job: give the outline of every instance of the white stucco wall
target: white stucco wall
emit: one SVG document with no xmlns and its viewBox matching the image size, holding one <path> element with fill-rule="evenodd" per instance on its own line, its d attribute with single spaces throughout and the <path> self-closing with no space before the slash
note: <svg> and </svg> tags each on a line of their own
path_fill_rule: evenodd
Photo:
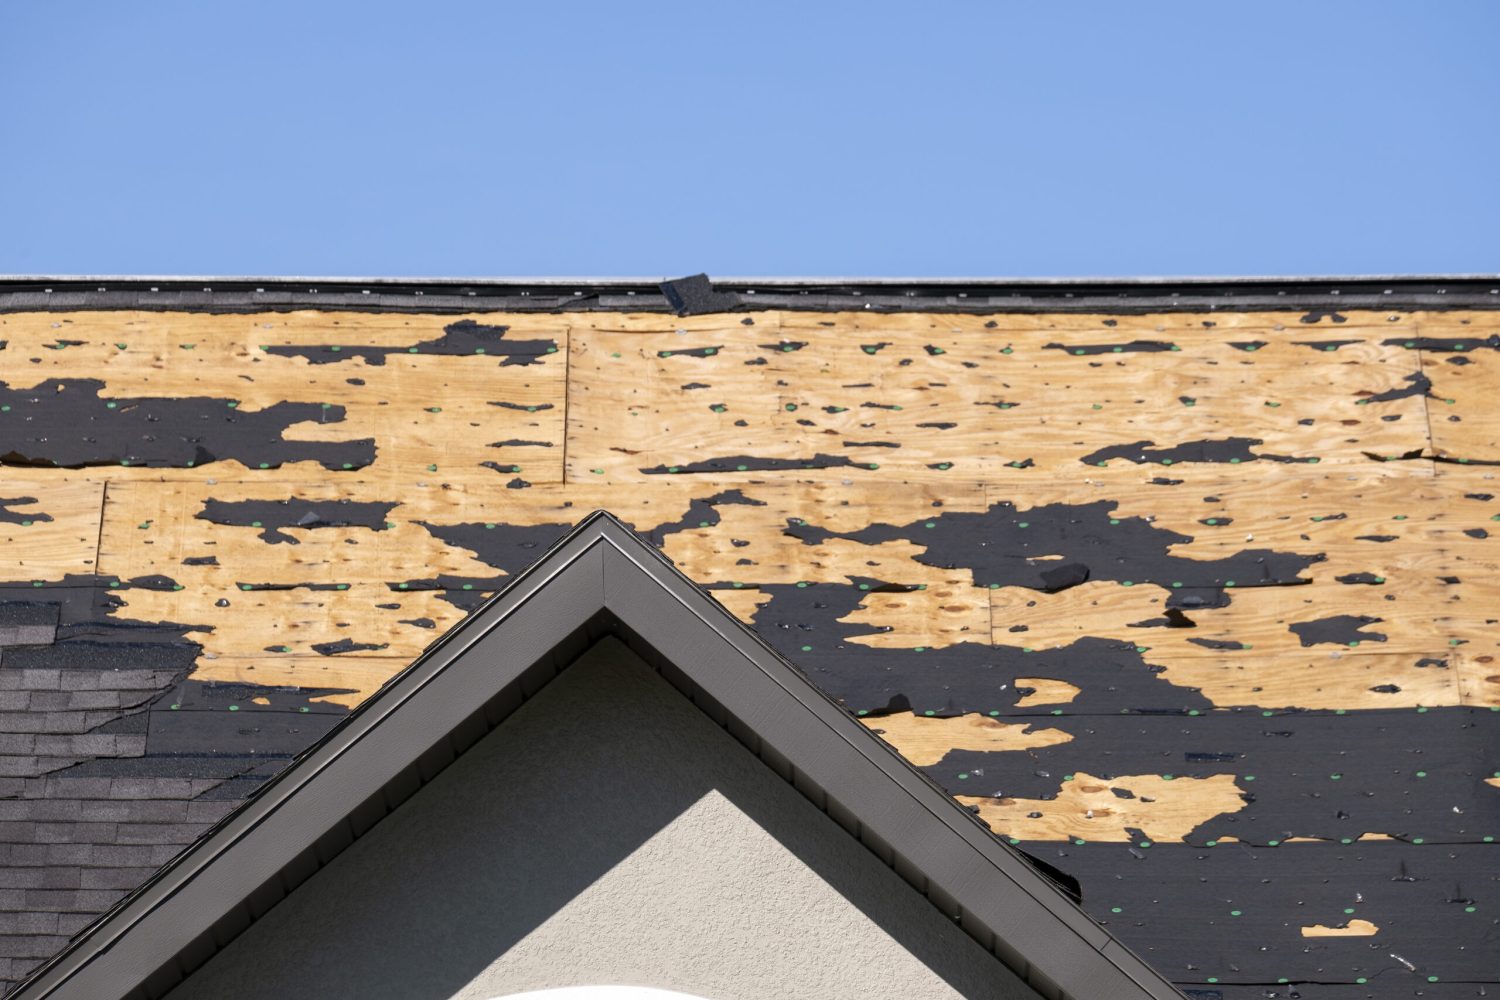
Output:
<svg viewBox="0 0 1500 1000">
<path fill-rule="evenodd" d="M 243 934 L 170 995 L 172 1000 L 257 1000 L 346 997 L 362 1000 L 481 1000 L 533 990 L 591 984 L 654 986 L 716 1000 L 785 1000 L 995 998 L 1034 1000 L 1034 994 L 904 882 L 704 716 L 621 645 L 602 643 L 431 783 Z"/>
</svg>

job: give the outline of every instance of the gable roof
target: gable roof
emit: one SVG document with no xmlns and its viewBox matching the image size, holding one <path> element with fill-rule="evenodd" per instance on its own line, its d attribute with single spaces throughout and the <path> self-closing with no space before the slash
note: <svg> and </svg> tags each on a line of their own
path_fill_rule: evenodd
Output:
<svg viewBox="0 0 1500 1000">
<path fill-rule="evenodd" d="M 596 511 L 524 573 L 445 636 L 265 788 L 33 974 L 13 996 L 26 1000 L 161 996 L 465 751 L 605 634 L 618 635 L 690 700 L 889 865 L 1045 997 L 1179 997 L 1174 987 L 1132 954 L 931 781 L 921 775 L 613 516 Z"/>
</svg>

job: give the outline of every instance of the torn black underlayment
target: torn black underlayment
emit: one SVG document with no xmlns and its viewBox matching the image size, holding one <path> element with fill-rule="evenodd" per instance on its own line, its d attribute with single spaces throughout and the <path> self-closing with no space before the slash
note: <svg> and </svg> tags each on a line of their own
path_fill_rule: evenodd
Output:
<svg viewBox="0 0 1500 1000">
<path fill-rule="evenodd" d="M 289 426 L 307 421 L 336 422 L 345 419 L 343 406 L 305 402 L 280 402 L 258 410 L 240 409 L 237 400 L 207 397 L 107 397 L 105 382 L 95 379 L 48 379 L 29 389 L 14 389 L 0 382 L 0 464 L 64 469 L 97 466 L 195 467 L 222 460 L 235 460 L 252 469 L 276 468 L 288 462 L 315 461 L 330 470 L 354 470 L 370 464 L 376 455 L 373 439 L 322 442 L 285 439 Z"/>
<path fill-rule="evenodd" d="M 304 358 L 312 364 L 330 364 L 359 358 L 367 365 L 382 366 L 391 356 L 416 355 L 465 356 L 490 356 L 498 358 L 501 366 L 533 364 L 558 350 L 557 343 L 552 339 L 507 340 L 509 327 L 502 325 L 485 325 L 472 320 L 461 320 L 447 325 L 440 337 L 403 346 L 387 347 L 345 343 L 320 345 L 269 345 L 262 348 L 267 354 Z"/>
<path fill-rule="evenodd" d="M 953 794 L 1050 800 L 1079 772 L 1107 781 L 1145 774 L 1185 782 L 1180 795 L 1192 795 L 1191 780 L 1231 774 L 1245 804 L 1235 811 L 1204 817 L 1184 839 L 1195 845 L 1230 838 L 1265 847 L 1301 837 L 1337 842 L 1373 834 L 1430 846 L 1480 842 L 1500 834 L 1500 798 L 1484 782 L 1494 769 L 1485 758 L 1494 752 L 1494 722 L 1488 709 L 1452 707 L 1426 710 L 1270 711 L 1247 709 L 1217 710 L 1191 717 L 1077 711 L 1043 720 L 1003 711 L 1000 721 L 1020 721 L 1069 734 L 1072 740 L 1019 753 L 954 750 L 926 771 Z"/>
<path fill-rule="evenodd" d="M 1369 996 L 1454 1000 L 1493 996 L 1494 957 L 1500 953 L 1500 926 L 1488 904 L 1500 894 L 1500 868 L 1493 863 L 1494 843 L 1462 843 L 1437 848 L 1400 841 L 1283 844 L 1273 849 L 1225 841 L 1212 847 L 1176 845 L 1020 843 L 1025 850 L 1081 879 L 1084 909 L 1191 996 L 1206 1000 L 1221 991 L 1225 1000 L 1364 1000 Z M 1369 936 L 1304 936 L 1302 928 L 1346 928 L 1358 920 L 1377 928 Z"/>
<path fill-rule="evenodd" d="M 1060 648 L 1031 650 L 1022 646 L 990 645 L 986 636 L 938 647 L 873 647 L 848 640 L 869 629 L 840 622 L 872 593 L 894 586 L 878 580 L 854 579 L 850 584 L 760 585 L 757 590 L 773 599 L 757 609 L 751 624 L 776 649 L 803 668 L 821 689 L 860 714 L 913 711 L 944 716 L 998 711 L 1049 716 L 1052 706 L 1018 710 L 1014 704 L 1026 695 L 1016 684 L 1021 677 L 1050 677 L 1081 688 L 1069 710 L 1081 713 L 1129 709 L 1134 711 L 1178 713 L 1210 710 L 1212 705 L 1198 690 L 1169 683 L 1134 643 L 1088 636 Z M 733 589 L 733 585 L 715 584 L 710 591 Z"/>
<path fill-rule="evenodd" d="M 844 538 L 872 545 L 898 539 L 924 546 L 925 552 L 914 557 L 920 563 L 946 569 L 969 569 L 977 586 L 1019 586 L 1051 593 L 1063 588 L 1064 580 L 1046 578 L 1056 567 L 1037 565 L 1037 557 L 1060 557 L 1064 563 L 1084 567 L 1087 573 L 1069 571 L 1068 577 L 1074 584 L 1090 580 L 1112 580 L 1128 585 L 1155 583 L 1171 588 L 1221 589 L 1246 586 L 1299 585 L 1308 582 L 1301 574 L 1324 557 L 1250 548 L 1218 560 L 1191 559 L 1171 554 L 1171 547 L 1190 542 L 1192 537 L 1155 526 L 1140 516 L 1117 517 L 1117 501 L 1102 500 L 1078 504 L 1053 504 L 1024 508 L 1007 501 L 994 503 L 983 513 L 935 511 L 930 517 L 903 525 L 874 524 L 851 532 L 832 532 L 800 519 L 789 522 L 784 532 L 812 546 L 831 538 Z"/>
<path fill-rule="evenodd" d="M 269 543 L 299 544 L 299 538 L 286 529 L 363 528 L 373 531 L 384 531 L 393 526 L 388 519 L 397 502 L 358 502 L 345 499 L 323 500 L 308 500 L 304 499 L 224 501 L 209 498 L 195 517 L 218 524 L 261 529 L 260 538 Z"/>
</svg>

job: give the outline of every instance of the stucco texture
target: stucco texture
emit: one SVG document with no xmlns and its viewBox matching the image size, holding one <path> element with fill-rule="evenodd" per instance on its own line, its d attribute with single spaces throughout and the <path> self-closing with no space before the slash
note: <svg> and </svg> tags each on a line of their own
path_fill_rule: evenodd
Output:
<svg viewBox="0 0 1500 1000">
<path fill-rule="evenodd" d="M 538 989 L 591 984 L 649 985 L 717 1000 L 835 1000 L 839 998 L 1033 998 L 1035 994 L 847 834 L 691 705 L 622 645 L 607 639 L 358 842 L 283 901 L 171 994 L 171 1000 L 256 1000 L 345 997 L 367 1000 L 476 1000 Z"/>
</svg>

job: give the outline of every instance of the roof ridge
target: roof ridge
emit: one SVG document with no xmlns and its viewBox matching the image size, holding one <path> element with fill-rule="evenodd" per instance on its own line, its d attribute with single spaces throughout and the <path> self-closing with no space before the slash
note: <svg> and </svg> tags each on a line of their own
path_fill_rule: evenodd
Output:
<svg viewBox="0 0 1500 1000">
<path fill-rule="evenodd" d="M 381 312 L 446 313 L 488 311 L 555 312 L 740 312 L 756 310 L 977 313 L 1127 313 L 1241 311 L 1433 310 L 1500 310 L 1500 274 L 1312 277 L 1053 278 L 718 278 L 700 274 L 682 278 L 502 278 L 302 277 L 0 276 L 0 313 L 114 309 L 205 312 L 269 312 L 312 309 Z"/>
</svg>

